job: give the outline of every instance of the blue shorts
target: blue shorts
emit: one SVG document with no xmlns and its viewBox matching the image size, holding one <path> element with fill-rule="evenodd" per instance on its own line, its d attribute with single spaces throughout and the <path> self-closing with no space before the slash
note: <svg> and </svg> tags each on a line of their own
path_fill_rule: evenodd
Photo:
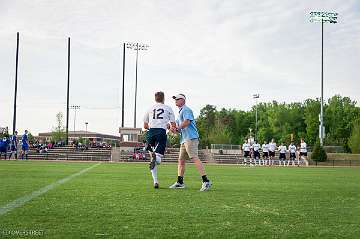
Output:
<svg viewBox="0 0 360 239">
<path fill-rule="evenodd" d="M 23 152 L 24 151 L 28 151 L 29 149 L 29 145 L 27 144 L 23 144 L 22 147 Z"/>
<path fill-rule="evenodd" d="M 15 152 L 16 150 L 17 152 L 17 147 L 15 145 L 11 145 L 11 151 Z"/>
<path fill-rule="evenodd" d="M 147 144 L 151 145 L 154 149 L 155 147 L 155 152 L 160 154 L 164 156 L 167 140 L 166 130 L 161 128 L 150 128 L 147 134 Z"/>
<path fill-rule="evenodd" d="M 2 153 L 6 153 L 7 152 L 7 148 L 5 147 L 0 147 L 0 152 Z"/>
</svg>

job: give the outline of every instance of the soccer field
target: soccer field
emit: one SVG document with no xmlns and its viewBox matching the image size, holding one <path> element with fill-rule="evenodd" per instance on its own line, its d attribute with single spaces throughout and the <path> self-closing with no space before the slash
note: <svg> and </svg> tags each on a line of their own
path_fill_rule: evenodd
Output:
<svg viewBox="0 0 360 239">
<path fill-rule="evenodd" d="M 302 168 L 254 167 L 248 168 L 226 165 L 207 165 L 208 174 L 214 185 L 209 192 L 199 192 L 201 182 L 194 165 L 188 165 L 185 177 L 186 190 L 172 190 L 167 187 L 176 181 L 177 164 L 162 164 L 159 169 L 160 190 L 153 190 L 151 176 L 146 164 L 106 163 L 76 163 L 25 161 L 0 161 L 0 238 L 183 238 L 360 238 L 360 168 Z"/>
</svg>

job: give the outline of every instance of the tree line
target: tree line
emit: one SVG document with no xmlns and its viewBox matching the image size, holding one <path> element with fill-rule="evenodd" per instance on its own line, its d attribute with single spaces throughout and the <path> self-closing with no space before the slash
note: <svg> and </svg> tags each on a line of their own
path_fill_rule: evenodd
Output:
<svg viewBox="0 0 360 239">
<path fill-rule="evenodd" d="M 197 119 L 197 124 L 201 139 L 201 146 L 204 147 L 214 144 L 242 144 L 244 140 L 250 136 L 254 137 L 255 131 L 258 142 L 268 141 L 273 138 L 278 142 L 290 143 L 291 139 L 296 143 L 300 141 L 300 138 L 304 138 L 309 145 L 314 145 L 319 138 L 319 127 L 320 99 L 308 99 L 301 103 L 280 103 L 275 101 L 268 103 L 260 103 L 254 106 L 248 111 L 221 108 L 219 111 L 214 105 L 207 105 L 201 109 L 200 114 Z M 324 107 L 325 145 L 342 146 L 346 152 L 360 153 L 360 108 L 356 106 L 356 102 L 347 97 L 343 97 L 339 95 L 335 95 L 326 102 L 324 102 Z M 258 126 L 256 133 L 255 121 L 256 107 L 258 114 Z"/>
</svg>

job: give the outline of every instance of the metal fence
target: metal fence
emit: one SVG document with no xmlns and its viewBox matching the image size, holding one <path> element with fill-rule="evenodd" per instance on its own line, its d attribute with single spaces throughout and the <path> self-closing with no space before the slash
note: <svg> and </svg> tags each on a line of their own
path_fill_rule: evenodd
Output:
<svg viewBox="0 0 360 239">
<path fill-rule="evenodd" d="M 355 167 L 359 167 L 360 165 L 360 158 L 359 160 L 355 159 L 350 159 L 352 160 L 328 160 L 324 162 L 321 162 L 309 160 L 309 165 L 312 166 L 323 166 L 332 167 L 343 166 L 350 167 L 354 166 Z"/>
</svg>

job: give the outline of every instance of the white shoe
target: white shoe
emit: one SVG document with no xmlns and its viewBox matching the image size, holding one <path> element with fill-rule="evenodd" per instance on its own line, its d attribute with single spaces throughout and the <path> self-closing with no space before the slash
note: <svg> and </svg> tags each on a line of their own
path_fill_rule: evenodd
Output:
<svg viewBox="0 0 360 239">
<path fill-rule="evenodd" d="M 171 189 L 184 189 L 185 188 L 185 184 L 181 184 L 177 182 L 176 182 L 172 185 L 168 187 Z"/>
<path fill-rule="evenodd" d="M 212 182 L 210 181 L 206 182 L 204 182 L 203 181 L 202 186 L 200 190 L 201 191 L 208 191 L 212 185 Z"/>
</svg>

